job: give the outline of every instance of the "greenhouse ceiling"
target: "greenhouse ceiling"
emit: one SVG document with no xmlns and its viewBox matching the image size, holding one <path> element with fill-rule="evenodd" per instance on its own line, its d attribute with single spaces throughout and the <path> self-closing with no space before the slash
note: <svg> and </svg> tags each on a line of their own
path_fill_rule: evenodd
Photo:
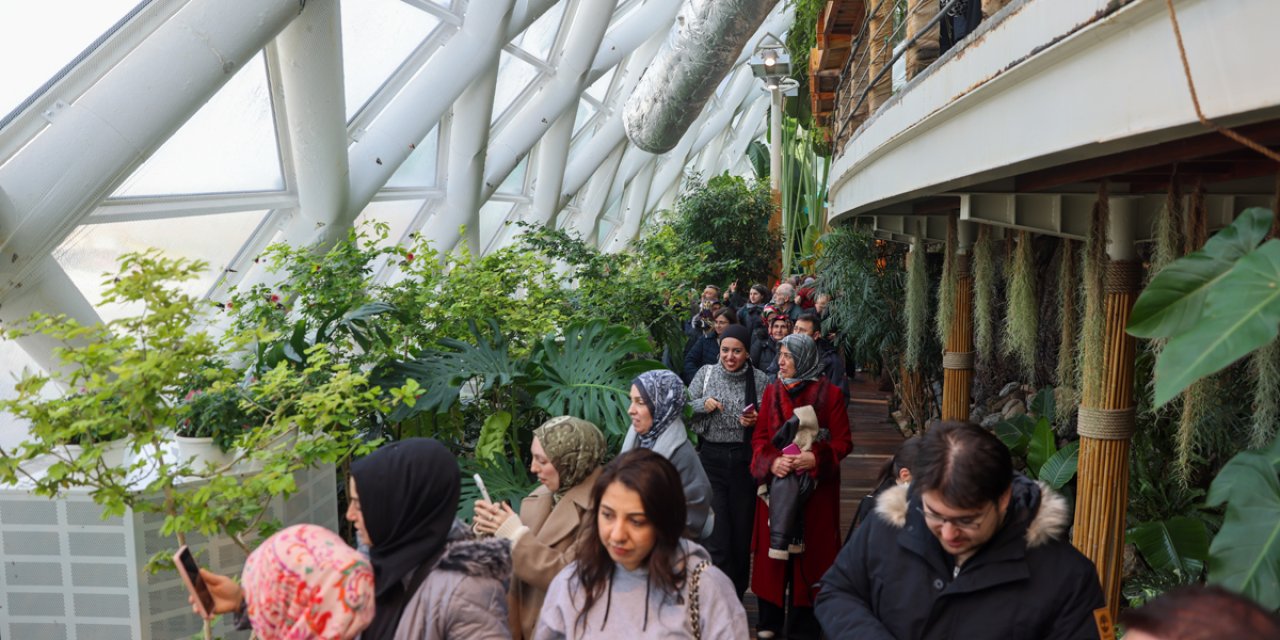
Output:
<svg viewBox="0 0 1280 640">
<path fill-rule="evenodd" d="M 675 149 L 657 156 L 633 145 L 623 132 L 623 107 L 645 71 L 686 21 L 690 0 L 48 0 L 0 5 L 0 59 L 5 60 L 0 102 L 0 322 L 11 322 L 34 311 L 67 314 L 85 323 L 117 318 L 124 310 L 102 302 L 102 277 L 123 253 L 149 247 L 209 262 L 210 270 L 190 290 L 217 299 L 238 284 L 264 277 L 254 259 L 271 242 L 312 243 L 342 235 L 352 225 L 373 219 L 388 224 L 393 242 L 422 231 L 442 250 L 465 246 L 484 253 L 513 242 L 517 221 L 553 224 L 613 250 L 626 246 L 654 211 L 671 207 L 686 176 L 750 172 L 745 147 L 765 132 L 769 96 L 752 77 L 746 58 L 765 34 L 784 35 L 793 15 L 778 1 Z M 16 371 L 51 366 L 53 344 L 0 342 L 0 397 L 10 397 Z M 0 446 L 19 439 L 26 431 L 0 415 Z"/>
</svg>

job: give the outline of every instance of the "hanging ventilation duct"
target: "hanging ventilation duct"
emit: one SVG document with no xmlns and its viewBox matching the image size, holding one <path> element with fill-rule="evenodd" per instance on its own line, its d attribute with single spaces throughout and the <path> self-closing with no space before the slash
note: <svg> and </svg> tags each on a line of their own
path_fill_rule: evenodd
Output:
<svg viewBox="0 0 1280 640">
<path fill-rule="evenodd" d="M 627 136 L 638 148 L 657 154 L 671 150 L 694 122 L 717 87 L 734 65 L 743 47 L 764 21 L 778 0 L 691 0 L 682 8 L 677 20 L 677 29 L 641 78 L 635 91 L 625 104 L 623 118 Z"/>
</svg>

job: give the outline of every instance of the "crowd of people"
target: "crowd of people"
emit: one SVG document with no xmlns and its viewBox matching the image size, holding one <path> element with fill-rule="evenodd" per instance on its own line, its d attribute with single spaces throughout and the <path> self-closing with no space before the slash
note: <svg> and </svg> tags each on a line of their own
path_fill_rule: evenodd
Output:
<svg viewBox="0 0 1280 640">
<path fill-rule="evenodd" d="M 968 423 L 943 423 L 906 442 L 885 467 L 876 490 L 862 502 L 846 537 L 839 521 L 840 463 L 852 450 L 844 363 L 823 332 L 818 298 L 784 282 L 772 292 L 756 284 L 745 297 L 707 286 L 689 322 L 690 343 L 682 375 L 669 370 L 646 371 L 632 382 L 628 414 L 632 427 L 613 459 L 599 427 L 572 415 L 551 418 L 534 431 L 529 454 L 539 485 L 519 506 L 476 500 L 472 524 L 456 521 L 461 479 L 456 459 L 443 443 L 422 437 L 391 443 L 350 465 L 347 518 L 357 533 L 358 551 L 324 528 L 294 526 L 272 536 L 249 556 L 240 581 L 201 569 L 214 604 L 208 615 L 229 613 L 264 640 L 649 637 L 738 639 L 751 637 L 743 599 L 749 588 L 758 603 L 757 637 L 890 639 L 961 638 L 1091 639 L 1112 637 L 1095 567 L 1066 540 L 1070 512 L 1064 497 L 1014 471 L 1009 450 L 989 431 Z M 1209 637 L 1176 633 L 1196 621 L 1169 625 L 1166 614 L 1144 615 L 1126 614 L 1136 636 L 1169 639 Z M 1272 613 L 1256 611 L 1239 617 L 1266 634 L 1280 628 Z"/>
</svg>

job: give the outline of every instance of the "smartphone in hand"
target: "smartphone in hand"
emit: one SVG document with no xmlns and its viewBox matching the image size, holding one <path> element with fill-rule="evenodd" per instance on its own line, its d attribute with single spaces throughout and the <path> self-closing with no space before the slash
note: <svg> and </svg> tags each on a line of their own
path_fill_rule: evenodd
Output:
<svg viewBox="0 0 1280 640">
<path fill-rule="evenodd" d="M 485 501 L 491 504 L 493 502 L 488 492 L 485 484 L 480 474 L 478 473 L 473 475 L 474 482 L 480 491 L 482 496 Z"/>
<path fill-rule="evenodd" d="M 184 544 L 173 557 L 177 569 L 191 594 L 195 597 L 197 605 L 202 611 L 202 615 L 207 618 L 213 615 L 214 603 L 213 598 L 200 575 L 199 568 L 189 548 Z"/>
<path fill-rule="evenodd" d="M 743 414 L 753 413 L 756 411 L 756 407 L 754 403 L 748 405 L 743 409 Z"/>
</svg>

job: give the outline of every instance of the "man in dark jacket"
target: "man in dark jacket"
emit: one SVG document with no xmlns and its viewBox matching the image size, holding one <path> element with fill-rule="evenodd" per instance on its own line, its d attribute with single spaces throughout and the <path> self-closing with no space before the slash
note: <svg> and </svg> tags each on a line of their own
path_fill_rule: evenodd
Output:
<svg viewBox="0 0 1280 640">
<path fill-rule="evenodd" d="M 814 339 L 817 344 L 824 368 L 824 373 L 830 382 L 839 388 L 847 400 L 850 395 L 845 373 L 845 365 L 834 345 L 823 337 L 821 321 L 817 313 L 810 311 L 804 311 L 796 321 L 793 332 L 807 335 Z"/>
<path fill-rule="evenodd" d="M 911 487 L 890 488 L 876 503 L 876 516 L 863 524 L 824 576 L 814 610 L 828 637 L 867 640 L 910 640 L 956 638 L 990 638 L 1038 640 L 1097 640 L 1100 636 L 1094 612 L 1106 606 L 1093 564 L 1062 538 L 1071 520 L 1066 501 L 1046 486 L 1013 473 L 1008 449 L 993 435 L 976 425 L 948 422 L 931 429 L 922 441 Z"/>
</svg>

